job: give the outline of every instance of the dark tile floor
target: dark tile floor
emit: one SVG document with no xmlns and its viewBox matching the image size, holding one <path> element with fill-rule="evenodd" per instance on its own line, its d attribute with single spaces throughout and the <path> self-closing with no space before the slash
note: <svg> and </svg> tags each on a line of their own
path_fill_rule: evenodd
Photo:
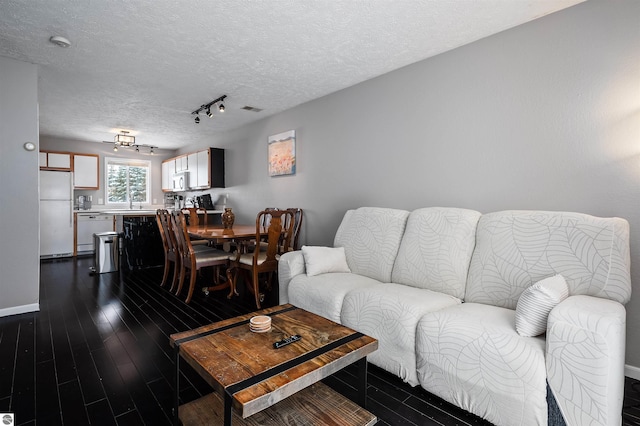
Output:
<svg viewBox="0 0 640 426">
<path fill-rule="evenodd" d="M 162 274 L 160 268 L 90 276 L 87 269 L 94 263 L 92 258 L 42 261 L 40 312 L 0 318 L 0 412 L 14 412 L 17 425 L 144 425 L 170 425 L 173 366 L 168 335 L 254 310 L 250 298 L 238 297 L 229 302 L 223 294 L 213 293 L 207 297 L 199 292 L 189 306 L 157 285 Z M 371 365 L 369 369 L 368 409 L 378 416 L 380 425 L 482 425 L 487 423 L 418 388 L 411 388 L 395 377 Z M 180 395 L 182 402 L 190 401 L 210 392 L 209 386 L 183 362 Z M 624 425 L 640 425 L 640 395 L 637 381 L 627 378 L 624 415 Z M 353 397 L 354 370 L 348 368 L 325 380 L 327 384 L 349 397 Z"/>
</svg>

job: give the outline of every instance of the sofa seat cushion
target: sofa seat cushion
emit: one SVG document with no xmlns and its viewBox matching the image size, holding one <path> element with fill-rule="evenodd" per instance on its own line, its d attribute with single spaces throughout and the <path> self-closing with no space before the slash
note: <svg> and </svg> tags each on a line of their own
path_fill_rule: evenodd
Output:
<svg viewBox="0 0 640 426">
<path fill-rule="evenodd" d="M 368 361 L 396 375 L 412 386 L 419 384 L 416 372 L 415 341 L 415 331 L 417 323 L 425 313 L 460 304 L 461 300 L 452 296 L 423 289 L 416 288 L 398 284 L 383 284 L 370 288 L 362 288 L 349 291 L 346 295 L 342 306 L 341 323 L 346 326 L 376 338 L 379 342 L 378 350 L 367 356 Z"/>
<path fill-rule="evenodd" d="M 462 408 L 499 425 L 534 425 L 547 424 L 545 347 L 545 340 L 541 337 L 522 337 L 515 330 L 515 311 L 494 306 L 472 303 L 463 304 L 427 314 L 418 322 L 416 334 L 417 372 L 421 387 Z"/>
<path fill-rule="evenodd" d="M 370 288 L 381 284 L 379 281 L 360 275 L 349 273 L 330 273 L 310 277 L 305 274 L 295 276 L 289 284 L 288 291 L 289 303 L 338 323 L 340 323 L 340 317 L 344 297 L 351 290 L 362 288 Z"/>
</svg>

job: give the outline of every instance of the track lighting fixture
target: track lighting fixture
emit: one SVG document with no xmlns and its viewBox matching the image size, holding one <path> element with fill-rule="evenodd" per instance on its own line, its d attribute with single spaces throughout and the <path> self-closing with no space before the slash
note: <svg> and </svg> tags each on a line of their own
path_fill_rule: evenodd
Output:
<svg viewBox="0 0 640 426">
<path fill-rule="evenodd" d="M 204 112 L 209 118 L 213 118 L 213 114 L 211 111 L 211 107 L 219 102 L 218 109 L 221 113 L 225 111 L 225 107 L 222 102 L 228 95 L 223 95 L 218 98 L 206 104 L 201 105 L 198 109 L 194 110 L 191 114 L 196 116 L 195 121 L 195 125 L 200 123 L 199 113 Z"/>
</svg>

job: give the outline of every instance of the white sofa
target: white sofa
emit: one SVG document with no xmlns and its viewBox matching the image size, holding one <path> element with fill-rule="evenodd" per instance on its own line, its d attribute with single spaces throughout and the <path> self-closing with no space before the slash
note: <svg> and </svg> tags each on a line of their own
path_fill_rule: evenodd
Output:
<svg viewBox="0 0 640 426">
<path fill-rule="evenodd" d="M 380 346 L 367 360 L 405 380 L 498 425 L 539 425 L 552 424 L 583 425 L 621 425 L 624 373 L 626 303 L 631 295 L 628 222 L 619 218 L 599 218 L 579 213 L 532 211 L 507 211 L 485 214 L 460 208 L 426 208 L 413 211 L 366 207 L 347 211 L 334 239 L 334 247 L 343 247 L 349 272 L 332 272 L 308 276 L 302 250 L 282 255 L 279 265 L 279 301 L 293 304 L 377 338 Z M 533 284 L 558 274 L 565 278 L 569 296 L 550 311 L 545 333 L 536 337 L 522 337 L 515 328 L 516 307 L 521 294 Z M 553 413 L 561 412 L 561 422 L 550 421 L 549 406 Z"/>
</svg>

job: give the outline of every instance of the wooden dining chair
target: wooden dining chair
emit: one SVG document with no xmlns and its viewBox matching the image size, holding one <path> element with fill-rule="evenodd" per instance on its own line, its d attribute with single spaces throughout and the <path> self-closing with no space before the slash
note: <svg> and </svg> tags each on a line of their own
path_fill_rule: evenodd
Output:
<svg viewBox="0 0 640 426">
<path fill-rule="evenodd" d="M 156 212 L 156 218 L 163 246 L 165 260 L 164 265 L 164 270 L 162 280 L 160 286 L 165 286 L 167 282 L 168 277 L 172 264 L 173 266 L 173 277 L 170 291 L 173 291 L 176 285 L 178 279 L 180 268 L 180 257 L 176 247 L 175 236 L 171 224 L 171 216 L 167 209 L 158 209 Z"/>
<path fill-rule="evenodd" d="M 188 226 L 195 226 L 206 225 L 208 222 L 207 212 L 206 209 L 193 207 L 189 208 L 186 207 L 181 209 L 182 213 L 188 218 L 187 221 Z M 207 239 L 192 238 L 192 244 L 197 245 L 208 245 L 209 243 Z M 200 217 L 202 214 L 202 220 Z"/>
<path fill-rule="evenodd" d="M 287 210 L 291 211 L 293 215 L 293 219 L 294 223 L 293 228 L 293 232 L 290 249 L 293 251 L 300 249 L 299 240 L 300 233 L 303 216 L 303 210 L 300 208 L 288 208 Z"/>
<path fill-rule="evenodd" d="M 242 248 L 246 252 L 251 252 L 255 251 L 258 246 L 260 250 L 265 251 L 267 247 L 266 240 L 264 236 L 262 239 L 256 240 L 252 239 L 248 242 L 244 242 Z M 270 219 L 270 215 L 265 215 L 262 219 L 261 225 L 264 229 L 268 229 Z M 268 212 L 279 210 L 279 208 L 273 207 L 267 207 L 262 210 Z"/>
<path fill-rule="evenodd" d="M 204 225 L 208 223 L 207 212 L 205 209 L 201 208 L 190 207 L 190 208 L 185 207 L 180 210 L 186 215 L 188 215 L 188 226 L 195 226 Z M 200 215 L 204 216 L 201 221 Z"/>
<path fill-rule="evenodd" d="M 225 267 L 229 264 L 230 253 L 207 246 L 194 246 L 189 235 L 185 217 L 180 210 L 173 215 L 174 233 L 176 237 L 178 250 L 180 254 L 180 276 L 176 295 L 179 295 L 183 287 L 186 275 L 186 271 L 190 270 L 188 292 L 185 302 L 190 303 L 195 288 L 197 272 L 206 267 Z M 219 268 L 216 268 L 214 275 L 214 286 L 207 287 L 208 292 L 226 288 L 230 284 L 227 282 L 220 282 Z"/>
<path fill-rule="evenodd" d="M 261 274 L 267 274 L 266 289 L 271 290 L 273 275 L 277 271 L 281 248 L 288 250 L 293 227 L 292 212 L 287 210 L 272 210 L 270 211 L 261 211 L 256 218 L 256 241 L 260 241 L 264 223 L 269 223 L 267 230 L 266 250 L 255 250 L 251 253 L 236 252 L 235 258 L 231 258 L 227 272 L 227 280 L 230 284 L 229 298 L 236 294 L 236 288 L 238 276 L 241 271 L 244 275 L 246 288 L 253 293 L 258 310 L 264 300 L 264 293 L 260 293 L 260 283 L 259 278 Z M 268 214 L 269 218 L 265 218 Z"/>
</svg>

